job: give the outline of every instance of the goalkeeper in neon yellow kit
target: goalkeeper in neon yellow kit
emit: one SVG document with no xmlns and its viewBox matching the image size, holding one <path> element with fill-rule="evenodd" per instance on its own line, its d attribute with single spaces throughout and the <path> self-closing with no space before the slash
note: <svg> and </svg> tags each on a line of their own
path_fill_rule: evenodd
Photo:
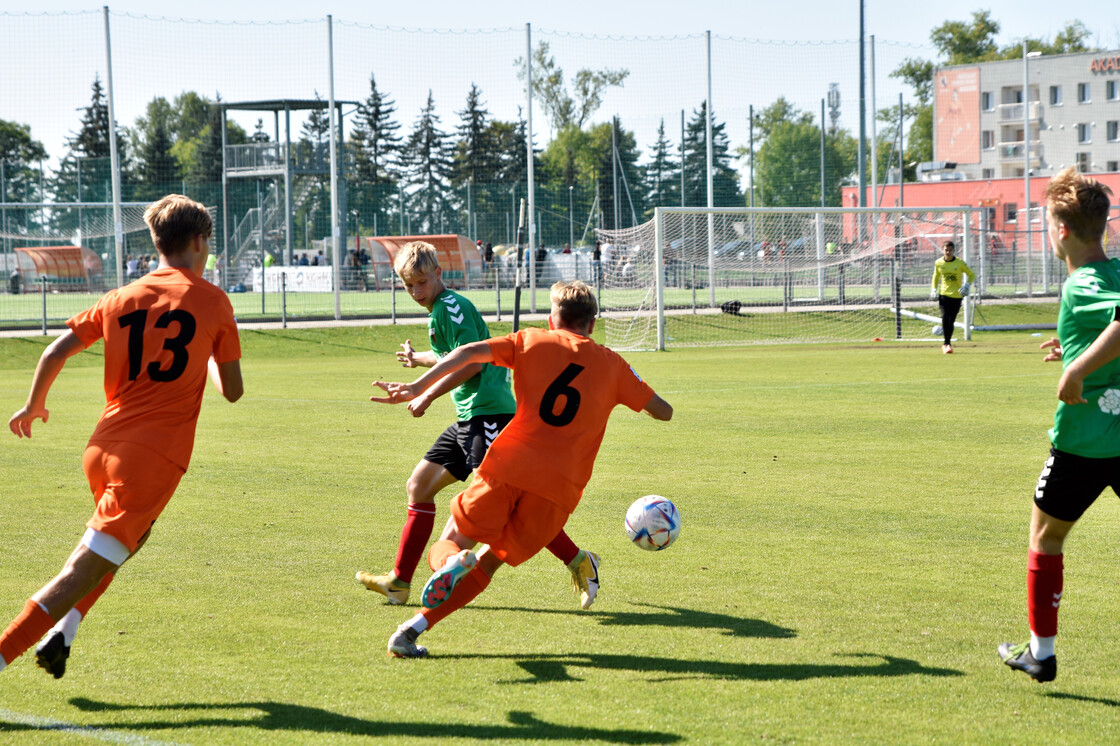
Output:
<svg viewBox="0 0 1120 746">
<path fill-rule="evenodd" d="M 975 274 L 964 261 L 955 256 L 955 244 L 948 240 L 943 247 L 943 257 L 936 260 L 932 279 L 931 298 L 937 297 L 941 313 L 943 338 L 942 352 L 948 354 L 953 352 L 951 342 L 954 325 L 964 297 L 968 295 L 969 285 L 975 278 Z M 962 282 L 962 277 L 967 277 L 967 281 Z"/>
</svg>

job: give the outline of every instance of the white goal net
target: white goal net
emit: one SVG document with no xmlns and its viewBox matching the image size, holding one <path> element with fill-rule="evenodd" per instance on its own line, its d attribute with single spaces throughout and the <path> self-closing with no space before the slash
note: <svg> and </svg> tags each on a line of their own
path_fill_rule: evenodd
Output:
<svg viewBox="0 0 1120 746">
<path fill-rule="evenodd" d="M 783 342 L 862 342 L 933 339 L 940 315 L 929 291 L 934 263 L 946 239 L 955 241 L 958 254 L 968 262 L 984 240 L 980 210 L 965 208 L 737 208 L 657 208 L 654 219 L 636 228 L 598 232 L 606 244 L 602 265 L 601 296 L 608 345 L 619 350 Z M 968 302 L 957 323 L 967 328 L 971 306 Z"/>
</svg>

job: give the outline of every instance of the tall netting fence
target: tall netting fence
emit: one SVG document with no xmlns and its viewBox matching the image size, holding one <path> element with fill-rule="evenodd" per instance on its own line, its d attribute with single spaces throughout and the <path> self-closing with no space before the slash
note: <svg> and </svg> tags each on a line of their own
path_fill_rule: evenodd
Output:
<svg viewBox="0 0 1120 746">
<path fill-rule="evenodd" d="M 601 273 L 610 292 L 601 293 L 608 345 L 620 349 L 652 349 L 669 347 L 812 342 L 857 342 L 936 339 L 940 333 L 940 312 L 930 294 L 933 267 L 946 241 L 953 241 L 977 276 L 958 323 L 961 336 L 1000 325 L 984 323 L 984 304 L 1026 301 L 1031 258 L 1004 250 L 987 224 L 982 208 L 879 208 L 697 209 L 663 208 L 655 219 L 634 228 L 599 233 L 610 246 Z M 1068 274 L 1065 264 L 1054 260 L 1044 236 L 1033 257 L 1037 294 L 1056 293 Z M 1120 256 L 1115 235 L 1120 227 L 1120 211 L 1108 223 L 1106 242 L 1110 256 Z"/>
<path fill-rule="evenodd" d="M 547 296 L 541 290 L 556 279 L 578 277 L 596 283 L 606 302 L 622 288 L 623 267 L 594 261 L 595 238 L 646 224 L 657 207 L 839 207 L 842 186 L 854 178 L 859 96 L 859 42 L 846 40 L 824 43 L 762 41 L 704 34 L 642 38 L 564 33 L 525 27 L 464 31 L 399 30 L 328 18 L 292 22 L 224 23 L 95 12 L 0 14 L 0 264 L 8 280 L 0 293 L 0 326 L 57 325 L 106 289 L 150 271 L 155 253 L 140 219 L 145 204 L 172 190 L 205 203 L 215 216 L 214 261 L 206 276 L 229 292 L 240 319 L 378 317 L 421 313 L 393 281 L 390 262 L 402 236 L 447 236 L 456 246 L 444 276 L 488 312 L 510 312 L 520 201 L 531 195 L 526 138 L 532 133 L 533 171 L 524 311 L 545 311 Z M 875 158 L 868 184 L 888 182 L 902 142 L 891 110 L 909 90 L 888 74 L 909 58 L 933 59 L 934 49 L 878 41 L 874 51 Z M 1030 255 L 1030 294 L 1054 293 L 1059 269 L 1042 278 L 1044 231 L 1039 222 L 1030 254 L 1018 243 L 1015 272 Z M 108 111 L 111 92 L 119 166 L 114 170 Z M 706 118 L 711 100 L 713 160 L 709 174 Z M 530 118 L 527 70 L 535 81 Z M 76 253 L 29 250 L 76 246 Z"/>
</svg>

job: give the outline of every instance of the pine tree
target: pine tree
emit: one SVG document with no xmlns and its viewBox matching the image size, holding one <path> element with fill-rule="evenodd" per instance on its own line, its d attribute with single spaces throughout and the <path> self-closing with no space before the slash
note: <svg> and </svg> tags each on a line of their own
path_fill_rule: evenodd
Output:
<svg viewBox="0 0 1120 746">
<path fill-rule="evenodd" d="M 448 198 L 452 165 L 448 135 L 439 128 L 439 117 L 436 113 L 433 95 L 430 90 L 428 99 L 404 148 L 403 157 L 408 182 L 413 188 L 410 194 L 410 213 L 418 219 L 418 225 L 413 225 L 413 231 L 421 230 L 427 232 L 437 231 L 446 226 L 445 219 L 452 217 Z"/>
<path fill-rule="evenodd" d="M 686 124 L 685 143 L 685 201 L 687 206 L 707 206 L 706 102 L 702 102 L 699 109 L 694 111 L 692 119 Z M 731 163 L 729 140 L 725 132 L 725 124 L 717 122 L 713 114 L 712 131 L 713 157 L 713 206 L 742 206 L 743 200 L 738 184 L 738 175 Z"/>
<path fill-rule="evenodd" d="M 395 102 L 377 88 L 375 77 L 370 75 L 370 94 L 359 106 L 350 139 L 354 161 L 354 186 L 350 193 L 350 202 L 359 212 L 365 222 L 378 225 L 378 232 L 389 233 L 389 225 L 400 225 L 390 217 L 391 208 L 396 205 L 396 183 L 399 177 L 400 125 L 393 117 L 396 111 Z"/>
<path fill-rule="evenodd" d="M 657 133 L 657 140 L 652 149 L 649 163 L 645 170 L 647 192 L 650 208 L 647 218 L 652 215 L 652 208 L 658 206 L 680 206 L 680 170 L 679 163 L 666 136 L 664 120 L 662 118 Z"/>
</svg>

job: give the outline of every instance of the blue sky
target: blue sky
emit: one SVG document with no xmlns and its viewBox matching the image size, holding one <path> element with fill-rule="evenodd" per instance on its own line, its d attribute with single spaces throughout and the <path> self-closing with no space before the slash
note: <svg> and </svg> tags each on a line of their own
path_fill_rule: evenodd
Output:
<svg viewBox="0 0 1120 746">
<path fill-rule="evenodd" d="M 528 22 L 541 29 L 626 36 L 690 34 L 709 30 L 717 34 L 762 40 L 833 40 L 858 38 L 858 3 L 814 0 L 791 5 L 753 0 L 649 0 L 639 3 L 610 0 L 571 0 L 549 3 L 531 3 L 491 0 L 480 2 L 433 0 L 421 3 L 378 0 L 330 0 L 312 5 L 303 0 L 271 0 L 266 3 L 231 3 L 226 0 L 196 0 L 188 4 L 168 6 L 137 0 L 108 0 L 112 12 L 196 18 L 203 20 L 302 20 L 331 13 L 337 19 L 378 25 L 430 29 L 473 29 L 521 27 Z M 1001 43 L 1027 36 L 1053 36 L 1068 20 L 1081 19 L 1096 36 L 1096 43 L 1111 50 L 1120 47 L 1120 16 L 1111 2 L 1079 3 L 1068 6 L 1040 0 L 1002 0 L 980 3 L 952 0 L 935 3 L 905 3 L 905 8 L 894 0 L 866 0 L 865 9 L 867 32 L 882 40 L 928 44 L 929 30 L 947 20 L 968 20 L 977 7 L 988 9 L 1001 25 Z M 37 5 L 36 11 L 98 10 L 101 4 L 58 0 Z"/>
</svg>

